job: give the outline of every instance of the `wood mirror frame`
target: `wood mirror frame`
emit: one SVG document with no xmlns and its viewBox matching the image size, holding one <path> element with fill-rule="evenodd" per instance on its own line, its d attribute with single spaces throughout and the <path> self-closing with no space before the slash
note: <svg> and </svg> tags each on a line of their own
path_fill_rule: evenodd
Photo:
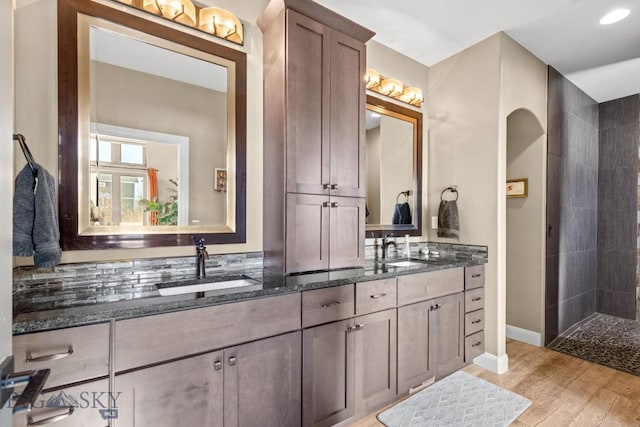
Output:
<svg viewBox="0 0 640 427">
<path fill-rule="evenodd" d="M 192 245 L 194 236 L 203 237 L 208 244 L 246 243 L 246 76 L 247 62 L 245 53 L 115 8 L 85 0 L 58 0 L 58 69 L 59 213 L 62 250 L 137 248 Z M 170 234 L 152 234 L 80 235 L 78 229 L 78 140 L 79 136 L 78 71 L 78 23 L 77 17 L 79 13 L 102 19 L 232 61 L 236 63 L 235 137 L 236 187 L 235 200 L 235 228 L 233 232 L 204 233 L 200 232 L 190 232 Z"/>
<path fill-rule="evenodd" d="M 413 168 L 412 197 L 413 201 L 412 208 L 413 219 L 412 224 L 366 224 L 366 237 L 380 237 L 390 234 L 397 236 L 403 235 L 418 236 L 422 235 L 422 151 L 423 117 L 422 113 L 376 97 L 367 94 L 367 103 L 366 108 L 381 114 L 407 120 L 414 124 L 413 137 Z"/>
</svg>

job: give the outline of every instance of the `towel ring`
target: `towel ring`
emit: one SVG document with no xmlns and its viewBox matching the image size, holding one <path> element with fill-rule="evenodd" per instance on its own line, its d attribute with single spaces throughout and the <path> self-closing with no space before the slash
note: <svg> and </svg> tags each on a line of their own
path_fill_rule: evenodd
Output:
<svg viewBox="0 0 640 427">
<path fill-rule="evenodd" d="M 459 196 L 456 186 L 452 186 L 445 188 L 441 193 L 441 197 L 440 195 L 441 201 L 445 200 L 443 198 L 444 193 L 448 191 L 455 193 L 455 197 L 454 201 L 457 201 Z"/>
<path fill-rule="evenodd" d="M 404 195 L 405 197 L 405 202 L 408 202 L 410 193 L 410 190 L 407 191 L 399 192 L 396 198 L 396 205 L 397 203 L 398 205 L 400 196 Z"/>
</svg>

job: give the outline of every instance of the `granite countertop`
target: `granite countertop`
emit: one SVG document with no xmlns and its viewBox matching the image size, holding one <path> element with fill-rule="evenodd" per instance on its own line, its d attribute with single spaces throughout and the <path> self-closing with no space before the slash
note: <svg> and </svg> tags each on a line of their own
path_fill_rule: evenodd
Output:
<svg viewBox="0 0 640 427">
<path fill-rule="evenodd" d="M 158 279 L 128 283 L 124 280 L 118 283 L 80 286 L 70 289 L 64 286 L 40 292 L 37 298 L 27 292 L 14 291 L 14 311 L 13 334 L 16 335 L 125 319 L 247 300 L 359 282 L 389 278 L 410 274 L 460 267 L 485 264 L 486 257 L 459 256 L 422 257 L 422 262 L 406 267 L 396 267 L 381 262 L 374 260 L 366 260 L 365 267 L 317 272 L 286 276 L 272 274 L 261 268 L 240 268 L 207 276 L 207 281 L 225 281 L 241 278 L 256 283 L 248 288 L 227 289 L 218 291 L 196 292 L 161 297 L 157 287 Z M 184 280 L 189 285 L 193 276 L 171 277 L 171 282 Z"/>
</svg>

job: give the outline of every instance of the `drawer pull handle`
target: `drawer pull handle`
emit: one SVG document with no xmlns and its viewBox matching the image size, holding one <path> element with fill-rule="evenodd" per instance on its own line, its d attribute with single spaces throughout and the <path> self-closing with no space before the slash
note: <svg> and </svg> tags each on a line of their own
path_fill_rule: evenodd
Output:
<svg viewBox="0 0 640 427">
<path fill-rule="evenodd" d="M 222 362 L 220 361 L 215 361 L 214 364 L 214 370 L 218 371 L 222 369 Z"/>
<path fill-rule="evenodd" d="M 476 298 L 472 298 L 472 302 L 476 302 L 482 300 L 482 297 L 474 297 Z"/>
<path fill-rule="evenodd" d="M 229 357 L 228 361 L 230 366 L 235 366 L 237 360 L 235 356 L 231 356 L 233 357 Z"/>
<path fill-rule="evenodd" d="M 330 188 L 330 184 L 328 183 L 324 183 L 323 185 L 322 183 L 322 188 L 324 189 L 328 189 Z"/>
<path fill-rule="evenodd" d="M 338 184 L 331 184 L 330 189 L 333 190 L 337 190 L 338 188 Z"/>
<path fill-rule="evenodd" d="M 66 413 L 46 418 L 39 421 L 34 421 L 32 417 L 30 416 L 27 417 L 27 426 L 30 427 L 40 426 L 54 423 L 62 420 L 70 416 L 74 413 L 74 407 L 69 406 Z"/>
<path fill-rule="evenodd" d="M 355 324 L 357 325 L 347 327 L 347 333 L 349 333 L 360 330 L 364 329 L 364 324 Z"/>
<path fill-rule="evenodd" d="M 476 273 L 478 274 L 474 274 L 473 273 L 472 278 L 477 278 L 482 276 L 482 274 Z"/>
<path fill-rule="evenodd" d="M 378 294 L 370 295 L 370 298 L 374 299 L 378 299 L 383 297 L 387 295 L 386 293 L 382 293 Z"/>
<path fill-rule="evenodd" d="M 472 343 L 472 347 L 476 347 L 482 344 L 482 342 L 477 342 L 473 344 Z"/>
<path fill-rule="evenodd" d="M 336 202 L 331 202 L 330 205 L 332 208 L 336 208 L 338 207 L 338 203 Z"/>
<path fill-rule="evenodd" d="M 58 360 L 69 356 L 74 353 L 73 347 L 69 345 L 68 352 L 52 354 L 33 358 L 30 352 L 26 352 L 26 362 L 29 363 L 39 362 L 52 361 Z"/>
<path fill-rule="evenodd" d="M 476 320 L 471 322 L 473 324 L 477 324 L 481 322 L 481 319 Z"/>
<path fill-rule="evenodd" d="M 322 207 L 325 208 L 329 207 L 329 202 L 326 201 L 322 203 Z"/>
<path fill-rule="evenodd" d="M 357 324 L 355 327 L 356 330 L 360 330 L 364 329 L 364 324 Z"/>
<path fill-rule="evenodd" d="M 441 304 L 434 304 L 436 305 L 432 305 L 430 308 L 433 312 L 433 310 L 437 310 L 441 308 L 442 307 Z"/>
<path fill-rule="evenodd" d="M 338 301 L 333 301 L 335 302 L 325 303 L 320 306 L 323 308 L 329 308 L 333 306 L 340 305 L 340 302 Z"/>
</svg>

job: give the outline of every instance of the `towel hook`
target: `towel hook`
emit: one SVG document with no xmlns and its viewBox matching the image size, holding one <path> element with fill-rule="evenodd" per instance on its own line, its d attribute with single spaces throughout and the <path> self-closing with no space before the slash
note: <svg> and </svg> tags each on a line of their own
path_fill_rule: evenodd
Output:
<svg viewBox="0 0 640 427">
<path fill-rule="evenodd" d="M 446 188 L 441 192 L 441 197 L 440 195 L 441 201 L 444 200 L 443 197 L 444 193 L 448 191 L 455 193 L 455 197 L 454 201 L 457 201 L 459 196 L 459 194 L 457 190 L 457 185 L 453 185 Z"/>
<path fill-rule="evenodd" d="M 13 140 L 18 141 L 19 145 L 30 168 L 35 176 L 37 176 L 37 172 L 34 165 L 35 161 L 31 152 L 26 143 L 26 138 L 21 134 L 13 134 Z"/>
</svg>

